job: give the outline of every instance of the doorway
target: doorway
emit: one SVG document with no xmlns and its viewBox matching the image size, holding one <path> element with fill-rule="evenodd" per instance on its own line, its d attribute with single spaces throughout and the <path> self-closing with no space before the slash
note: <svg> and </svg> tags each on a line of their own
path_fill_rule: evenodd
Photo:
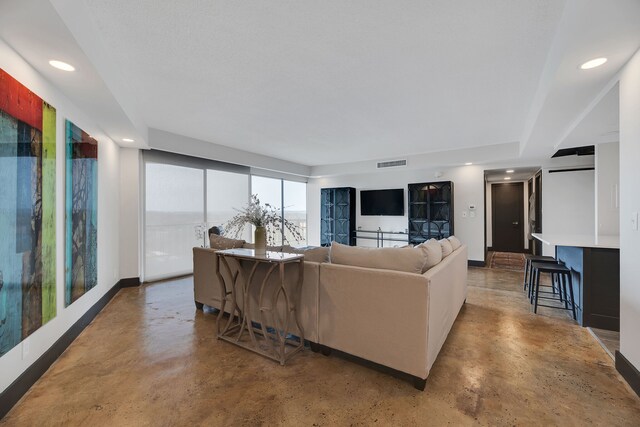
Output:
<svg viewBox="0 0 640 427">
<path fill-rule="evenodd" d="M 505 183 L 495 184 L 491 186 L 492 206 L 492 249 L 496 252 L 524 252 L 524 185 L 521 181 L 512 183 Z"/>
<path fill-rule="evenodd" d="M 530 253 L 535 246 L 531 233 L 541 231 L 541 168 L 537 166 L 526 166 L 485 170 L 485 265 L 491 268 L 494 264 L 507 265 L 519 265 L 524 258 L 523 253 Z M 500 260 L 495 259 L 498 253 Z"/>
</svg>

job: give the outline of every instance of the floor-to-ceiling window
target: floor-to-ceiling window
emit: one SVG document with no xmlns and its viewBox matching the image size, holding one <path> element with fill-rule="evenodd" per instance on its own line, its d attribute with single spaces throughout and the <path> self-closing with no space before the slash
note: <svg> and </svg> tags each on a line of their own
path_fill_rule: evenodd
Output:
<svg viewBox="0 0 640 427">
<path fill-rule="evenodd" d="M 256 194 L 262 205 L 263 204 L 268 204 L 274 207 L 277 211 L 279 215 L 281 215 L 282 203 L 282 180 L 259 176 L 252 176 L 252 185 L 251 190 L 252 194 Z M 283 244 L 283 237 L 281 233 L 268 236 L 270 244 L 278 246 Z"/>
<path fill-rule="evenodd" d="M 307 223 L 306 200 L 306 183 L 266 177 L 254 175 L 252 178 L 252 193 L 257 195 L 262 203 L 268 203 L 276 208 L 280 215 L 284 210 L 284 218 L 293 223 L 299 228 L 301 238 L 297 238 L 292 233 L 285 229 L 283 233 L 279 234 L 273 236 L 273 244 L 278 245 L 285 243 L 294 246 L 304 246 L 307 242 Z"/>
<path fill-rule="evenodd" d="M 306 206 L 307 184 L 303 182 L 288 181 L 284 179 L 283 184 L 283 196 L 284 218 L 296 225 L 299 229 L 301 233 L 301 238 L 292 235 L 289 231 L 285 230 L 285 237 L 289 244 L 293 246 L 303 246 L 307 244 L 307 211 Z"/>
<path fill-rule="evenodd" d="M 249 192 L 249 175 L 240 173 L 208 169 L 207 172 L 207 229 L 213 226 L 221 227 L 224 233 L 224 226 L 237 212 L 236 210 L 245 206 L 248 200 Z M 243 235 L 238 237 L 249 240 L 250 232 L 249 227 L 246 227 Z"/>
<path fill-rule="evenodd" d="M 145 163 L 145 240 L 144 244 L 145 256 L 145 281 L 189 273 L 192 269 L 192 247 L 204 245 L 201 233 L 197 232 L 203 221 L 205 209 L 203 193 L 204 189 L 204 170 L 162 163 Z"/>
<path fill-rule="evenodd" d="M 257 194 L 262 203 L 268 203 L 287 219 L 298 226 L 302 235 L 301 240 L 288 232 L 275 235 L 273 245 L 281 245 L 285 242 L 293 246 L 303 246 L 307 243 L 306 210 L 306 183 L 253 175 L 248 167 L 151 150 L 144 153 L 145 188 L 144 205 L 144 259 L 143 280 L 149 281 L 189 274 L 193 271 L 192 250 L 194 246 L 209 246 L 207 229 L 213 226 L 224 228 L 226 223 L 236 214 L 236 210 L 246 206 L 250 194 Z M 253 228 L 248 226 L 239 238 L 253 242 Z"/>
<path fill-rule="evenodd" d="M 193 262 L 192 247 L 209 246 L 207 229 L 213 226 L 223 226 L 235 213 L 234 208 L 243 208 L 249 199 L 250 169 L 246 167 L 152 150 L 144 153 L 145 188 L 144 223 L 144 262 L 143 277 L 146 282 L 193 273 Z"/>
</svg>

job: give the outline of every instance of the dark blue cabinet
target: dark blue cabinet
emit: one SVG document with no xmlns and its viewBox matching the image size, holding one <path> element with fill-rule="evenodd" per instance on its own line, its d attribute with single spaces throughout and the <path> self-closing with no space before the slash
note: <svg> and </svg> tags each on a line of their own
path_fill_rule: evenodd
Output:
<svg viewBox="0 0 640 427">
<path fill-rule="evenodd" d="M 419 244 L 432 238 L 439 239 L 446 238 L 454 234 L 453 213 L 453 182 L 449 181 L 441 182 L 408 184 L 408 191 L 409 196 L 408 207 L 408 223 L 409 243 L 414 244 Z"/>
<path fill-rule="evenodd" d="M 321 189 L 321 246 L 330 246 L 332 241 L 347 245 L 355 246 L 355 196 L 356 192 L 355 188 L 347 187 L 331 188 Z"/>
</svg>

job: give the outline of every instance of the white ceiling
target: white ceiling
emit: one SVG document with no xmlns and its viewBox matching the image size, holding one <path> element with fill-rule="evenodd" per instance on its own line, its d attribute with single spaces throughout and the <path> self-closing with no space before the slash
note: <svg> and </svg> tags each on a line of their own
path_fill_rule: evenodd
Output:
<svg viewBox="0 0 640 427">
<path fill-rule="evenodd" d="M 561 142 L 558 148 L 565 148 L 599 144 L 619 141 L 619 85 L 617 82 L 575 126 Z"/>
<path fill-rule="evenodd" d="M 640 0 L 568 0 L 560 22 L 542 74 L 535 98 L 521 139 L 521 152 L 523 156 L 532 156 L 553 153 L 577 124 L 578 120 L 586 115 L 595 105 L 594 100 L 610 89 L 617 78 L 618 71 L 640 47 Z M 589 70 L 580 70 L 578 66 L 587 60 L 598 57 L 608 57 L 608 62 L 600 67 Z"/>
<path fill-rule="evenodd" d="M 461 161 L 477 161 L 471 157 L 478 147 L 519 144 L 521 156 L 531 158 L 549 157 L 569 136 L 605 86 L 640 45 L 640 0 L 527 0 L 335 1 L 264 2 L 121 0 L 4 0 L 0 5 L 0 36 L 81 106 L 83 98 L 105 117 L 105 131 L 116 138 L 129 131 L 146 138 L 146 128 L 155 128 L 243 150 L 313 166 L 391 158 L 460 148 Z M 46 64 L 52 50 L 81 66 L 75 74 L 84 84 L 64 82 Z M 577 69 L 579 64 L 598 55 L 611 58 L 605 66 L 588 72 Z M 47 25 L 26 26 L 34 20 Z"/>
<path fill-rule="evenodd" d="M 534 166 L 532 167 L 520 167 L 497 169 L 485 170 L 485 180 L 488 182 L 502 182 L 525 181 L 534 176 L 542 168 L 539 166 Z M 513 173 L 507 173 L 506 170 L 513 170 Z M 509 180 L 505 180 L 506 177 L 510 178 Z"/>
<path fill-rule="evenodd" d="M 0 0 L 0 37 L 4 40 L 48 80 L 52 82 L 77 106 L 88 112 L 91 117 L 100 117 L 101 130 L 112 139 L 126 146 L 143 146 L 146 138 L 146 125 L 135 122 L 135 115 L 124 111 L 120 102 L 114 96 L 92 63 L 85 55 L 52 6 L 48 1 L 36 0 Z M 68 73 L 53 68 L 47 64 L 50 59 L 64 60 L 76 66 L 76 72 Z M 137 140 L 139 144 L 123 144 L 122 137 Z"/>
</svg>

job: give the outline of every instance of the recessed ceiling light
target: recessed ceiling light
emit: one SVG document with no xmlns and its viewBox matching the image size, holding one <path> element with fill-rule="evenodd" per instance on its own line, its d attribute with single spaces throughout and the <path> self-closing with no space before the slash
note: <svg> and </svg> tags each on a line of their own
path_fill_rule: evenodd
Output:
<svg viewBox="0 0 640 427">
<path fill-rule="evenodd" d="M 589 69 L 591 69 L 599 66 L 602 65 L 607 62 L 607 58 L 602 57 L 600 58 L 596 58 L 588 61 L 584 63 L 579 67 L 584 70 Z"/>
<path fill-rule="evenodd" d="M 466 162 L 465 165 L 468 166 L 474 164 L 471 162 Z"/>
<path fill-rule="evenodd" d="M 50 59 L 49 64 L 55 68 L 65 71 L 75 71 L 75 67 L 67 63 L 61 61 L 55 60 L 51 60 Z"/>
<path fill-rule="evenodd" d="M 134 140 L 129 138 L 123 138 L 122 141 L 125 142 L 134 142 Z"/>
<path fill-rule="evenodd" d="M 506 173 L 514 173 L 514 170 L 512 169 L 508 170 L 506 170 Z"/>
<path fill-rule="evenodd" d="M 511 177 L 504 177 L 504 180 L 511 180 Z"/>
</svg>

